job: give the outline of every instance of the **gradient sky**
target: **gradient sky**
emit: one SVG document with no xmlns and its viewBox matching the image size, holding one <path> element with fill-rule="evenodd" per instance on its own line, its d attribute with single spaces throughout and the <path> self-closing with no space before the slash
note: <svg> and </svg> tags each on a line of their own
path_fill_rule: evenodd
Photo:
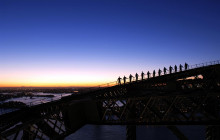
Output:
<svg viewBox="0 0 220 140">
<path fill-rule="evenodd" d="M 200 0 L 196 1 L 188 0 L 175 0 L 169 1 L 147 0 L 143 1 L 135 0 L 89 0 L 87 1 L 81 0 L 2 0 L 0 2 L 0 87 L 13 86 L 63 86 L 94 85 L 114 81 L 120 76 L 144 72 L 177 64 L 184 63 L 193 64 L 220 59 L 219 55 L 220 51 L 220 2 L 212 0 Z"/>
</svg>

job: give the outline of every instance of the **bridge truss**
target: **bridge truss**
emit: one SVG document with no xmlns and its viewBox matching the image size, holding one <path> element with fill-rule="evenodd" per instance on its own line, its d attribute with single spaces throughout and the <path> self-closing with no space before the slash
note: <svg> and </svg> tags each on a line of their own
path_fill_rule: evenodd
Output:
<svg viewBox="0 0 220 140">
<path fill-rule="evenodd" d="M 220 123 L 220 64 L 187 70 L 156 77 L 113 86 L 89 92 L 85 94 L 75 95 L 71 97 L 67 97 L 60 100 L 23 109 L 0 116 L 0 139 L 62 139 L 75 131 L 85 124 L 94 124 L 127 125 L 128 139 L 135 139 L 135 125 L 167 125 L 170 129 L 174 130 L 177 128 L 171 127 L 177 125 L 204 125 L 208 126 L 207 131 L 207 140 L 220 139 L 218 132 Z M 88 111 L 88 108 L 86 104 L 90 104 L 92 101 L 94 110 Z M 87 112 L 94 112 L 93 117 L 88 117 Z M 73 119 L 72 119 L 71 114 L 81 114 Z M 183 135 L 175 133 L 182 139 L 186 139 Z"/>
</svg>

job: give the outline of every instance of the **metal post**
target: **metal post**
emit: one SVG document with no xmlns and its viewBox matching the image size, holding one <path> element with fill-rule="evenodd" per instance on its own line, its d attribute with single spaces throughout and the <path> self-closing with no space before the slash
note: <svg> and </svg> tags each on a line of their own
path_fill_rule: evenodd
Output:
<svg viewBox="0 0 220 140">
<path fill-rule="evenodd" d="M 126 128 L 126 140 L 136 140 L 136 125 L 127 125 Z M 128 121 L 133 122 L 135 121 L 136 115 L 135 101 L 131 102 L 128 104 L 129 111 L 128 109 L 128 112 L 127 117 Z"/>
<path fill-rule="evenodd" d="M 216 125 L 214 126 L 207 126 L 206 131 L 206 140 L 220 140 L 220 126 Z M 219 107 L 218 109 L 219 105 L 218 105 L 219 103 L 214 99 L 210 99 L 208 100 L 209 104 L 206 109 L 206 113 L 207 112 L 213 116 L 217 118 L 219 118 L 220 117 L 219 114 Z"/>
<path fill-rule="evenodd" d="M 136 125 L 127 125 L 126 128 L 126 140 L 136 140 Z"/>
<path fill-rule="evenodd" d="M 206 133 L 206 140 L 220 140 L 220 132 L 219 134 L 220 130 L 220 126 L 207 126 Z"/>
</svg>

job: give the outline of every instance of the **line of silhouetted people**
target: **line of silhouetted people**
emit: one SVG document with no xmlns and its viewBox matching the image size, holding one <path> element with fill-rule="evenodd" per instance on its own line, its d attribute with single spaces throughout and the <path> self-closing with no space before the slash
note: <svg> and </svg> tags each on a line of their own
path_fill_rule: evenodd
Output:
<svg viewBox="0 0 220 140">
<path fill-rule="evenodd" d="M 121 80 L 123 80 L 124 84 L 126 83 L 126 79 L 130 79 L 129 80 L 129 82 L 132 82 L 132 80 L 134 77 L 134 75 L 133 77 L 130 73 L 129 78 L 125 77 L 125 75 L 122 79 L 119 75 L 119 77 L 117 81 L 119 85 L 121 84 Z M 176 65 L 175 64 L 174 68 L 171 66 L 169 67 L 169 73 L 170 75 L 173 71 L 174 70 L 174 73 L 178 72 L 178 69 Z M 163 71 L 160 69 L 158 71 L 158 76 L 161 76 L 162 75 L 162 71 L 163 72 L 165 76 L 167 74 L 167 70 L 168 70 L 165 66 L 163 69 Z M 184 65 L 184 69 L 187 70 L 189 69 L 189 66 L 186 62 Z M 183 67 L 180 63 L 179 68 L 179 72 L 183 71 Z M 145 75 L 143 71 L 142 70 L 141 76 L 141 80 L 144 80 L 144 75 Z M 138 81 L 139 76 L 136 72 L 135 76 L 135 81 Z M 147 79 L 149 79 L 151 74 L 148 70 L 147 75 Z M 153 77 L 156 77 L 156 71 L 154 70 L 152 74 L 153 74 Z"/>
</svg>

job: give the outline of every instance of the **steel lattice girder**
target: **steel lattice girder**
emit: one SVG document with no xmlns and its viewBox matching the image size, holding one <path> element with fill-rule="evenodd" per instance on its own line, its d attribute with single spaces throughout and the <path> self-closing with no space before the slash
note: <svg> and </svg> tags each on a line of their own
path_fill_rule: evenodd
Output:
<svg viewBox="0 0 220 140">
<path fill-rule="evenodd" d="M 37 110 L 36 112 L 36 109 L 34 114 L 32 111 L 32 115 L 28 117 L 25 117 L 25 120 L 24 120 L 18 124 L 16 124 L 12 127 L 8 129 L 1 132 L 1 135 L 2 139 L 19 139 L 19 137 L 22 137 L 28 139 L 36 139 L 34 138 L 41 139 L 49 139 L 47 138 L 53 139 L 62 138 L 71 133 L 72 131 L 70 130 L 65 126 L 62 112 L 62 108 L 58 106 L 51 106 L 43 108 Z"/>
<path fill-rule="evenodd" d="M 147 124 L 151 125 L 156 124 L 165 124 L 169 125 L 174 124 L 192 124 L 209 125 L 213 124 L 218 125 L 220 124 L 220 116 L 219 118 L 220 110 L 220 96 L 219 92 L 215 93 L 200 93 L 184 95 L 164 96 L 155 96 L 139 97 L 119 99 L 100 100 L 97 102 L 102 102 L 102 118 L 101 123 L 108 124 L 106 123 L 119 124 Z M 130 118 L 127 116 L 129 112 L 133 112 L 135 114 L 135 118 Z M 132 105 L 132 110 L 130 109 Z"/>
</svg>

